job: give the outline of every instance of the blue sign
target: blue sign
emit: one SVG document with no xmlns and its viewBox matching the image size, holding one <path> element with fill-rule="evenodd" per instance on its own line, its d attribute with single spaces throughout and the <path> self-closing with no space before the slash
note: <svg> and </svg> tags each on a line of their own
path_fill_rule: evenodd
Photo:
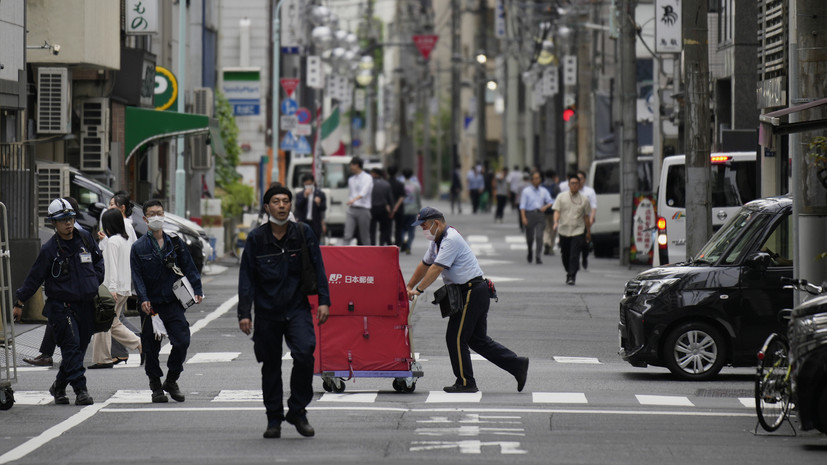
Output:
<svg viewBox="0 0 827 465">
<path fill-rule="evenodd" d="M 361 145 L 361 141 L 358 139 L 353 139 L 351 144 L 353 148 L 360 147 Z"/>
<path fill-rule="evenodd" d="M 362 129 L 363 125 L 363 121 L 362 118 L 358 117 L 353 117 L 352 120 L 352 127 L 357 130 Z"/>
<path fill-rule="evenodd" d="M 297 109 L 295 114 L 297 118 L 298 124 L 309 124 L 311 117 L 311 113 L 307 108 L 303 107 Z"/>
<path fill-rule="evenodd" d="M 280 107 L 282 114 L 287 115 L 294 115 L 298 108 L 297 102 L 293 99 L 288 98 L 283 100 Z"/>
<path fill-rule="evenodd" d="M 295 151 L 297 148 L 299 143 L 299 139 L 295 136 L 289 130 L 285 135 L 280 145 L 280 149 L 286 151 Z"/>
<path fill-rule="evenodd" d="M 233 108 L 233 112 L 234 116 L 254 116 L 260 114 L 260 100 L 256 99 L 235 99 L 229 101 Z"/>
<path fill-rule="evenodd" d="M 299 154 L 309 154 L 312 152 L 311 147 L 308 141 L 305 136 L 300 136 L 297 144 L 295 150 L 294 148 L 294 153 Z"/>
</svg>

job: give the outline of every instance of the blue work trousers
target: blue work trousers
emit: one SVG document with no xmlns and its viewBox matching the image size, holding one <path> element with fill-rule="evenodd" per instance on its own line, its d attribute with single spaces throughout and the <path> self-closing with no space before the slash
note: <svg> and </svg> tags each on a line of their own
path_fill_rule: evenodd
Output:
<svg viewBox="0 0 827 465">
<path fill-rule="evenodd" d="M 159 315 L 165 326 L 170 343 L 172 347 L 167 362 L 168 373 L 182 373 L 190 341 L 190 333 L 189 324 L 185 316 L 185 311 L 178 301 L 169 303 L 152 304 L 154 310 Z M 141 315 L 142 323 L 141 336 L 142 348 L 145 354 L 145 371 L 147 376 L 151 378 L 160 378 L 164 375 L 160 367 L 159 355 L 162 342 L 155 338 L 151 318 L 142 312 Z"/>
<path fill-rule="evenodd" d="M 44 312 L 47 316 L 49 326 L 57 346 L 61 349 L 62 360 L 56 378 L 57 386 L 64 386 L 70 384 L 76 392 L 86 389 L 85 368 L 83 364 L 86 351 L 91 339 L 93 322 L 94 306 L 91 299 L 87 302 L 61 302 L 54 299 L 48 299 L 45 305 Z"/>
<path fill-rule="evenodd" d="M 289 410 L 300 412 L 309 404 L 313 396 L 312 386 L 314 365 L 314 354 L 316 341 L 311 312 L 307 310 L 294 312 L 291 316 L 276 320 L 255 319 L 253 338 L 256 358 L 261 364 L 263 399 L 269 424 L 280 423 L 284 418 L 282 371 L 282 340 L 285 341 L 293 359 L 293 366 L 290 379 L 290 395 L 287 402 Z"/>
</svg>

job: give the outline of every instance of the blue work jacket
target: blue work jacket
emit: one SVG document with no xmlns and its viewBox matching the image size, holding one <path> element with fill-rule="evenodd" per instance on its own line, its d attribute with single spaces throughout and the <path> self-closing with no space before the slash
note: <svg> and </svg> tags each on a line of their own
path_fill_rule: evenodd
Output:
<svg viewBox="0 0 827 465">
<path fill-rule="evenodd" d="M 255 229 L 248 235 L 242 255 L 239 273 L 239 292 L 238 315 L 239 320 L 251 317 L 251 312 L 254 304 L 257 318 L 273 320 L 288 317 L 295 311 L 309 311 L 309 302 L 307 296 L 300 291 L 300 280 L 302 265 L 302 248 L 299 228 L 303 228 L 308 250 L 317 275 L 319 305 L 330 305 L 330 297 L 328 283 L 318 242 L 312 230 L 307 224 L 289 222 L 285 236 L 280 240 L 275 239 L 269 221 Z"/>
<path fill-rule="evenodd" d="M 16 297 L 22 302 L 29 300 L 41 285 L 45 284 L 45 293 L 48 298 L 63 302 L 76 302 L 89 301 L 97 294 L 99 286 L 104 278 L 104 263 L 102 255 L 96 243 L 88 232 L 79 228 L 73 230 L 73 237 L 68 241 L 61 239 L 57 233 L 45 243 L 22 285 L 16 292 Z M 81 236 L 86 236 L 85 242 Z"/>
<path fill-rule="evenodd" d="M 188 279 L 196 295 L 203 295 L 200 275 L 184 242 L 178 238 L 179 246 L 176 252 L 171 237 L 164 233 L 164 248 L 159 250 L 151 231 L 133 244 L 130 259 L 133 285 L 137 296 L 138 308 L 145 301 L 158 304 L 173 302 L 177 300 L 173 292 L 173 285 L 180 277 L 167 265 L 174 262 Z"/>
</svg>

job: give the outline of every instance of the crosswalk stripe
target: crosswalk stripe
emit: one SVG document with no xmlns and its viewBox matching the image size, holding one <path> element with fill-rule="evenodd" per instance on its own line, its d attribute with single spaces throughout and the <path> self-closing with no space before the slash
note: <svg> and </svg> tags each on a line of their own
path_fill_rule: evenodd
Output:
<svg viewBox="0 0 827 465">
<path fill-rule="evenodd" d="M 739 397 L 738 399 L 741 404 L 745 407 L 750 408 L 755 408 L 756 404 L 755 399 L 754 397 Z"/>
<path fill-rule="evenodd" d="M 466 242 L 471 243 L 488 243 L 489 239 L 487 235 L 468 235 L 470 236 L 466 236 Z"/>
<path fill-rule="evenodd" d="M 470 393 L 449 393 L 441 391 L 430 391 L 425 403 L 480 403 L 482 396 L 482 392 Z"/>
<path fill-rule="evenodd" d="M 562 356 L 554 356 L 553 358 L 556 362 L 560 363 L 579 364 L 602 364 L 597 358 L 591 357 L 584 357 Z"/>
<path fill-rule="evenodd" d="M 588 401 L 584 393 L 554 392 L 534 392 L 532 395 L 532 403 L 574 404 L 586 404 Z"/>
<path fill-rule="evenodd" d="M 221 390 L 217 396 L 213 398 L 211 402 L 263 402 L 263 395 L 261 390 Z"/>
<path fill-rule="evenodd" d="M 509 235 L 505 236 L 505 242 L 510 244 L 513 243 L 518 243 L 525 244 L 525 240 L 526 240 L 524 235 Z"/>
<path fill-rule="evenodd" d="M 48 391 L 17 391 L 13 393 L 15 402 L 16 403 L 22 405 L 45 405 L 51 403 L 54 397 L 50 395 Z"/>
<path fill-rule="evenodd" d="M 126 404 L 143 403 L 151 403 L 152 391 L 150 390 L 118 390 L 109 401 L 111 403 L 122 403 Z"/>
<path fill-rule="evenodd" d="M 683 396 L 647 395 L 636 395 L 638 402 L 642 405 L 678 406 L 695 406 L 687 397 Z"/>
<path fill-rule="evenodd" d="M 241 352 L 200 352 L 197 353 L 185 363 L 189 364 L 208 363 L 223 362 L 229 362 L 235 359 L 241 355 Z"/>
</svg>

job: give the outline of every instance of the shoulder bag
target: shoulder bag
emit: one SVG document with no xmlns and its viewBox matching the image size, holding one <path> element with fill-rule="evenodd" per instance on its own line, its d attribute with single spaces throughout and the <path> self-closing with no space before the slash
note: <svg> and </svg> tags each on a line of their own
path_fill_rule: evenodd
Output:
<svg viewBox="0 0 827 465">
<path fill-rule="evenodd" d="M 111 328 L 115 315 L 115 300 L 109 290 L 105 285 L 101 284 L 98 290 L 98 294 L 93 297 L 95 310 L 93 326 L 93 333 L 105 332 Z"/>
</svg>

